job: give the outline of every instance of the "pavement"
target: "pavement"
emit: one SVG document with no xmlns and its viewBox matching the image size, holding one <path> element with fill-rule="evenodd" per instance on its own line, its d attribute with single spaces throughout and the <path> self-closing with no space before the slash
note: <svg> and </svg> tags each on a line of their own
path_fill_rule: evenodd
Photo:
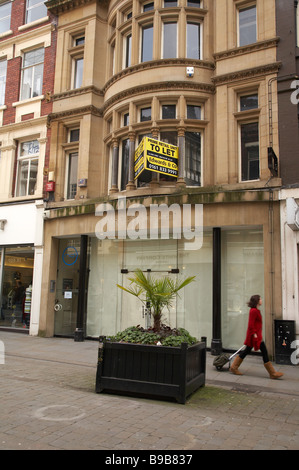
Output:
<svg viewBox="0 0 299 470">
<path fill-rule="evenodd" d="M 241 365 L 242 377 L 229 373 L 227 365 L 219 372 L 213 365 L 214 356 L 207 354 L 206 385 L 193 394 L 184 406 L 171 401 L 130 397 L 103 393 L 95 394 L 95 383 L 98 347 L 98 341 L 76 342 L 72 339 L 35 337 L 23 334 L 0 331 L 0 384 L 0 450 L 101 450 L 97 462 L 107 464 L 125 464 L 143 469 L 148 464 L 193 463 L 200 450 L 299 450 L 299 366 L 273 364 L 276 369 L 284 373 L 283 379 L 271 380 L 263 366 L 261 356 L 249 355 Z"/>
</svg>

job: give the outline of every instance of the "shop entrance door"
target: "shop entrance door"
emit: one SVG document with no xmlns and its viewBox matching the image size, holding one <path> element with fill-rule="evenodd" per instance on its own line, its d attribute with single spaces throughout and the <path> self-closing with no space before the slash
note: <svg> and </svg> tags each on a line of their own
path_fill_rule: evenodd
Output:
<svg viewBox="0 0 299 470">
<path fill-rule="evenodd" d="M 151 313 L 150 303 L 148 302 L 146 306 L 136 297 L 120 289 L 120 293 L 121 297 L 120 302 L 121 307 L 120 320 L 120 329 L 121 331 L 131 326 L 135 326 L 139 325 L 144 328 L 147 328 L 153 325 L 153 319 Z M 166 308 L 163 309 L 162 322 L 171 327 L 171 328 L 175 328 L 177 324 L 177 299 L 175 298 L 169 310 Z M 176 281 L 177 275 L 176 273 L 165 271 L 157 271 L 149 269 L 143 270 L 143 271 L 148 280 L 155 280 L 167 276 Z M 128 288 L 132 286 L 131 283 L 130 278 L 134 277 L 134 271 L 130 272 L 124 271 L 122 275 L 122 286 Z"/>
<path fill-rule="evenodd" d="M 58 268 L 56 286 L 56 293 L 54 327 L 54 336 L 62 336 L 73 337 L 78 325 L 78 305 L 82 303 L 81 307 L 83 312 L 82 321 L 82 331 L 85 330 L 86 319 L 85 310 L 87 292 L 86 285 L 80 285 L 80 262 L 81 258 L 80 245 L 80 238 L 74 239 L 61 239 L 59 243 L 59 253 Z M 83 301 L 78 304 L 79 295 Z"/>
</svg>

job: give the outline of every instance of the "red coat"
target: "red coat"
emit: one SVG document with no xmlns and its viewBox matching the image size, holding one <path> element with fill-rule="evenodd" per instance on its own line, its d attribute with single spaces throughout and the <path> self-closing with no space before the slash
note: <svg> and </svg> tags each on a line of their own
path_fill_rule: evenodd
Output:
<svg viewBox="0 0 299 470">
<path fill-rule="evenodd" d="M 246 346 L 253 347 L 255 351 L 258 351 L 260 347 L 260 344 L 262 340 L 262 317 L 260 312 L 261 311 L 256 308 L 251 308 L 249 314 L 248 326 L 247 331 L 246 338 L 244 343 Z M 258 338 L 254 338 L 254 334 L 256 334 Z"/>
</svg>

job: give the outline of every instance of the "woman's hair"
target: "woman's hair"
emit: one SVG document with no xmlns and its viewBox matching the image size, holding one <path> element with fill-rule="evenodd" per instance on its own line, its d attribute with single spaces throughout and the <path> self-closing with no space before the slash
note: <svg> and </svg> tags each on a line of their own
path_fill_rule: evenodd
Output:
<svg viewBox="0 0 299 470">
<path fill-rule="evenodd" d="M 261 295 L 253 295 L 252 297 L 251 295 L 250 301 L 247 303 L 248 307 L 255 308 L 256 308 L 261 297 L 259 296 Z"/>
</svg>

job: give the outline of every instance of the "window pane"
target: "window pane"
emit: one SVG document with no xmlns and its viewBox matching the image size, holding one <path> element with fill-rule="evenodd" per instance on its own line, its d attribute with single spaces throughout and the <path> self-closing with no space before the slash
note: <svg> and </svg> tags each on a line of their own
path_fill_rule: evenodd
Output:
<svg viewBox="0 0 299 470">
<path fill-rule="evenodd" d="M 151 119 L 151 107 L 147 108 L 144 108 L 140 110 L 140 120 L 141 122 L 146 121 L 150 121 Z"/>
<path fill-rule="evenodd" d="M 201 1 L 199 0 L 190 0 L 190 1 L 188 0 L 187 5 L 189 7 L 198 7 L 198 9 L 201 5 L 200 6 Z"/>
<path fill-rule="evenodd" d="M 141 61 L 143 62 L 152 60 L 153 48 L 153 25 L 146 27 L 143 28 L 142 33 L 142 44 Z"/>
<path fill-rule="evenodd" d="M 0 106 L 4 104 L 5 100 L 5 96 L 6 80 L 7 62 L 6 60 L 2 60 L 4 61 L 0 61 Z"/>
<path fill-rule="evenodd" d="M 256 42 L 257 38 L 256 23 L 256 6 L 244 9 L 239 11 L 239 45 L 242 46 Z"/>
<path fill-rule="evenodd" d="M 127 184 L 129 180 L 129 155 L 130 143 L 129 139 L 127 139 L 122 142 L 122 149 L 121 176 L 121 190 L 125 190 Z"/>
<path fill-rule="evenodd" d="M 1 5 L 0 6 L 0 33 L 2 33 L 10 30 L 11 9 L 11 2 L 9 2 Z"/>
<path fill-rule="evenodd" d="M 36 185 L 38 168 L 38 161 L 37 159 L 33 160 L 34 159 L 30 160 L 30 168 L 28 186 L 28 194 L 30 195 L 34 195 L 36 189 Z"/>
<path fill-rule="evenodd" d="M 163 105 L 162 108 L 162 119 L 175 119 L 176 117 L 176 106 L 174 105 Z"/>
<path fill-rule="evenodd" d="M 154 8 L 154 2 L 150 2 L 152 3 L 148 3 L 144 5 L 143 10 L 144 12 L 153 10 Z"/>
<path fill-rule="evenodd" d="M 187 185 L 201 186 L 201 133 L 191 132 L 186 132 L 185 137 L 185 180 Z"/>
<path fill-rule="evenodd" d="M 37 0 L 27 0 L 27 18 L 26 22 L 29 23 L 31 22 L 47 16 L 47 7 L 45 6 L 43 1 Z"/>
<path fill-rule="evenodd" d="M 258 108 L 258 95 L 247 95 L 249 96 L 244 96 L 240 97 L 240 111 L 244 111 Z"/>
<path fill-rule="evenodd" d="M 176 7 L 177 5 L 177 0 L 164 0 L 164 6 L 165 8 L 170 7 Z"/>
<path fill-rule="evenodd" d="M 129 124 L 129 113 L 125 113 L 127 114 L 124 114 L 123 119 L 123 124 L 124 126 L 128 126 Z"/>
<path fill-rule="evenodd" d="M 82 58 L 75 60 L 75 73 L 74 84 L 74 88 L 78 88 L 82 86 L 83 76 L 83 58 Z"/>
<path fill-rule="evenodd" d="M 44 48 L 40 48 L 24 54 L 23 63 L 22 83 L 21 94 L 21 99 L 28 99 L 42 94 L 43 70 Z"/>
<path fill-rule="evenodd" d="M 77 178 L 78 158 L 78 153 L 73 153 L 69 155 L 68 179 L 67 190 L 67 199 L 74 199 L 76 195 L 77 191 Z"/>
<path fill-rule="evenodd" d="M 126 37 L 126 54 L 125 67 L 129 67 L 131 64 L 131 48 L 132 36 L 130 35 Z"/>
<path fill-rule="evenodd" d="M 175 58 L 177 55 L 177 24 L 175 23 L 165 23 L 164 26 L 163 47 L 163 58 Z"/>
<path fill-rule="evenodd" d="M 80 130 L 78 129 L 73 129 L 70 131 L 70 135 L 69 140 L 70 142 L 74 142 L 79 141 Z"/>
<path fill-rule="evenodd" d="M 25 53 L 24 56 L 23 66 L 24 68 L 42 63 L 44 59 L 44 48 L 41 48 Z"/>
<path fill-rule="evenodd" d="M 30 156 L 39 153 L 39 142 L 36 140 L 32 141 L 30 141 L 21 143 L 20 146 L 20 156 L 22 157 L 27 155 Z"/>
<path fill-rule="evenodd" d="M 35 67 L 34 66 L 34 71 L 33 88 L 32 97 L 38 96 L 42 94 L 42 90 L 43 72 L 43 65 L 39 65 Z"/>
<path fill-rule="evenodd" d="M 199 24 L 187 23 L 187 58 L 200 59 L 200 26 Z"/>
<path fill-rule="evenodd" d="M 200 106 L 188 105 L 187 106 L 187 119 L 201 119 L 201 108 Z"/>
<path fill-rule="evenodd" d="M 241 125 L 241 173 L 242 181 L 255 180 L 259 178 L 259 136 L 258 123 L 252 123 L 248 124 Z"/>
</svg>

